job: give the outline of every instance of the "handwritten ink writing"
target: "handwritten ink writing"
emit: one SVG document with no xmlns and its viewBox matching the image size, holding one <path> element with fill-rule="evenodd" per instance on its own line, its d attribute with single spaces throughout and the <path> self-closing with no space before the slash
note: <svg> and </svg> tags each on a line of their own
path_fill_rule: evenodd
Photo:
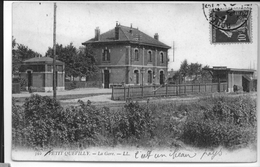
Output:
<svg viewBox="0 0 260 167">
<path fill-rule="evenodd" d="M 208 151 L 207 148 L 203 153 L 200 159 L 202 159 L 205 155 L 206 157 L 210 156 L 212 161 L 217 155 L 220 156 L 222 155 L 222 148 L 219 150 Z"/>
<path fill-rule="evenodd" d="M 152 151 L 148 151 L 145 153 L 141 153 L 141 151 L 136 151 L 135 156 L 136 159 L 140 158 L 143 159 L 149 159 L 152 155 Z"/>
<path fill-rule="evenodd" d="M 155 154 L 154 156 L 155 158 L 159 158 L 168 157 L 164 154 Z"/>
<path fill-rule="evenodd" d="M 192 154 L 188 153 L 187 153 L 179 151 L 179 149 L 177 148 L 171 153 L 169 153 L 169 156 L 173 158 L 172 159 L 178 158 L 178 157 L 193 158 L 198 154 L 196 153 L 190 153 Z"/>
</svg>

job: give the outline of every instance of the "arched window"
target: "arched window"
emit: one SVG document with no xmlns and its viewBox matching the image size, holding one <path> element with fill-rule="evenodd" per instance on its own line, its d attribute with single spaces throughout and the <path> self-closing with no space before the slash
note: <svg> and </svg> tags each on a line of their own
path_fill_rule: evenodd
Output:
<svg viewBox="0 0 260 167">
<path fill-rule="evenodd" d="M 164 84 L 164 72 L 162 71 L 160 71 L 160 83 L 161 85 Z"/>
<path fill-rule="evenodd" d="M 138 49 L 136 49 L 134 50 L 135 58 L 134 56 L 135 61 L 139 61 L 139 53 Z"/>
<path fill-rule="evenodd" d="M 152 51 L 148 51 L 148 61 L 151 62 L 152 62 Z"/>
<path fill-rule="evenodd" d="M 164 63 L 164 55 L 162 51 L 160 54 L 160 62 L 163 63 Z"/>
<path fill-rule="evenodd" d="M 138 84 L 139 84 L 139 72 L 140 71 L 136 70 L 134 72 L 134 80 L 135 82 L 133 83 Z"/>
<path fill-rule="evenodd" d="M 153 74 L 151 70 L 149 70 L 148 73 L 148 81 L 147 81 L 150 85 L 152 82 Z"/>
</svg>

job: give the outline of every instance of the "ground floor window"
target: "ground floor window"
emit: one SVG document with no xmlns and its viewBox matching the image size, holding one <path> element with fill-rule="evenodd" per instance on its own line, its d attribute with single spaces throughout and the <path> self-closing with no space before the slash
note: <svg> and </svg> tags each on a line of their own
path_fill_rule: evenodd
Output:
<svg viewBox="0 0 260 167">
<path fill-rule="evenodd" d="M 139 71 L 137 70 L 134 71 L 134 76 L 135 84 L 139 84 Z"/>
<path fill-rule="evenodd" d="M 148 72 L 148 81 L 147 81 L 150 85 L 152 82 L 152 71 L 150 69 Z"/>
</svg>

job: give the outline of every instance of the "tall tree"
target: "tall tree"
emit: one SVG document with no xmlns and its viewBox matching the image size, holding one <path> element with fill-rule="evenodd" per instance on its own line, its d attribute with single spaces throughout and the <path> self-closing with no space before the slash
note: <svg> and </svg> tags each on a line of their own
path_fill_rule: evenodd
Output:
<svg viewBox="0 0 260 167">
<path fill-rule="evenodd" d="M 64 62 L 65 64 L 65 75 L 69 77 L 73 76 L 74 77 L 81 77 L 85 76 L 86 77 L 90 77 L 94 75 L 97 71 L 97 67 L 95 58 L 94 53 L 91 47 L 91 46 L 86 47 L 84 51 L 77 49 L 74 45 L 73 47 L 73 43 L 70 43 L 70 44 L 64 47 L 64 46 L 57 44 L 56 47 L 57 59 Z M 54 57 L 53 56 L 53 49 L 49 47 L 48 51 L 46 52 L 46 56 Z"/>
<path fill-rule="evenodd" d="M 41 57 L 41 54 L 40 54 L 36 52 L 24 45 L 23 44 L 19 44 L 17 43 L 15 38 L 13 36 L 12 38 L 12 67 L 13 65 L 12 70 L 14 74 L 18 72 L 19 70 L 19 68 L 22 62 L 23 61 L 30 58 L 37 57 Z"/>
<path fill-rule="evenodd" d="M 181 83 L 185 81 L 185 77 L 190 77 L 194 78 L 193 81 L 194 82 L 207 82 L 212 80 L 212 76 L 211 75 L 208 71 L 202 69 L 209 66 L 207 65 L 203 67 L 202 68 L 202 64 L 198 63 L 194 63 L 188 64 L 187 60 L 185 59 L 181 64 L 180 69 L 177 71 L 173 77 L 173 79 L 175 82 L 176 83 Z"/>
<path fill-rule="evenodd" d="M 185 59 L 181 64 L 179 71 L 181 76 L 182 76 L 183 80 L 184 80 L 186 76 L 188 76 L 189 69 L 189 65 L 187 61 L 187 59 Z"/>
<path fill-rule="evenodd" d="M 188 68 L 188 75 L 189 77 L 193 77 L 194 76 L 193 82 L 194 80 L 194 82 L 198 80 L 198 78 L 200 75 L 202 71 L 202 64 L 196 63 L 191 63 Z"/>
</svg>

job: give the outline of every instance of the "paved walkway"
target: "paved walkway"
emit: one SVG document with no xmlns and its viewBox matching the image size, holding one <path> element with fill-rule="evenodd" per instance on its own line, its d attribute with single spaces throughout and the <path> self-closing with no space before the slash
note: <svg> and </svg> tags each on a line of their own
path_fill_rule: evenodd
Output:
<svg viewBox="0 0 260 167">
<path fill-rule="evenodd" d="M 103 94 L 110 94 L 111 97 L 112 89 L 95 88 L 77 88 L 79 89 L 67 90 L 61 91 L 57 91 L 57 96 L 74 95 L 84 94 L 88 95 Z M 31 95 L 32 94 L 38 94 L 42 96 L 51 96 L 54 94 L 51 92 L 37 92 L 31 93 L 27 92 L 22 92 L 18 94 L 12 94 L 13 97 L 30 97 Z"/>
</svg>

